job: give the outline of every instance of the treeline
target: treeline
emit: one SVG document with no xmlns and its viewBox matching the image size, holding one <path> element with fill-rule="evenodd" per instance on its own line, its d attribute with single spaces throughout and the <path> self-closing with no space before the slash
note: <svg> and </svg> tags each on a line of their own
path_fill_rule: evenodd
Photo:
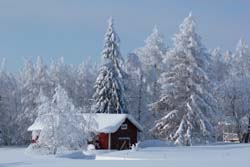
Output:
<svg viewBox="0 0 250 167">
<path fill-rule="evenodd" d="M 119 38 L 113 27 L 113 21 L 109 21 L 109 26 L 105 38 L 105 44 L 102 56 L 105 61 L 100 67 L 88 60 L 77 66 L 65 64 L 63 58 L 55 61 L 48 65 L 44 64 L 41 57 L 38 57 L 36 63 L 26 60 L 22 69 L 16 75 L 5 70 L 4 60 L 0 70 L 0 143 L 5 145 L 29 143 L 31 138 L 26 129 L 37 119 L 39 106 L 43 105 L 42 96 L 52 100 L 58 85 L 64 89 L 78 111 L 85 112 L 130 113 L 143 124 L 145 131 L 140 135 L 141 140 L 155 138 L 170 140 L 181 145 L 203 144 L 221 139 L 222 131 L 221 122 L 233 122 L 236 126 L 236 131 L 241 140 L 243 134 L 246 130 L 248 118 L 250 117 L 250 107 L 249 103 L 250 97 L 250 48 L 243 40 L 239 41 L 234 52 L 228 51 L 224 53 L 218 48 L 208 50 L 201 42 L 201 38 L 196 31 L 196 23 L 191 13 L 179 27 L 179 32 L 174 35 L 172 48 L 165 43 L 164 36 L 155 28 L 145 41 L 145 45 L 129 53 L 124 61 L 119 50 Z"/>
</svg>

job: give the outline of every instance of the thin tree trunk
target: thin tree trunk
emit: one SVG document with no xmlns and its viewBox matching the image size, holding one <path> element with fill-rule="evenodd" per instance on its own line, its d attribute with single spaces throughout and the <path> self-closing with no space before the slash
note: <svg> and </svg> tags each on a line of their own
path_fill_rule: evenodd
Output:
<svg viewBox="0 0 250 167">
<path fill-rule="evenodd" d="M 140 73 L 139 84 L 138 99 L 138 108 L 137 106 L 138 114 L 138 118 L 137 118 L 139 122 L 140 124 L 141 122 L 141 116 L 142 110 L 141 112 L 142 108 L 141 110 L 142 102 L 142 93 L 143 81 L 143 77 L 142 73 Z M 139 133 L 138 137 L 139 141 L 142 137 L 141 133 Z"/>
<path fill-rule="evenodd" d="M 144 75 L 140 74 L 140 79 L 139 92 L 138 91 L 139 95 L 138 100 L 139 100 L 138 103 L 138 120 L 140 123 L 141 119 L 141 111 L 142 97 L 142 86 L 143 82 L 142 84 L 143 80 L 142 82 L 143 76 Z"/>
</svg>

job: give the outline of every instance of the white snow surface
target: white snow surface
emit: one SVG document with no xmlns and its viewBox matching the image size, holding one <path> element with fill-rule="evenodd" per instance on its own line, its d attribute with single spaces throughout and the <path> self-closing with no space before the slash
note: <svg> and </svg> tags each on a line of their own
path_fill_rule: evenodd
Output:
<svg viewBox="0 0 250 167">
<path fill-rule="evenodd" d="M 143 130 L 143 128 L 131 115 L 127 114 L 109 114 L 101 113 L 99 114 L 83 114 L 85 120 L 88 120 L 93 119 L 97 125 L 96 129 L 95 130 L 100 133 L 112 133 L 117 131 L 118 129 L 125 121 L 127 119 L 130 121 L 141 131 Z"/>
<path fill-rule="evenodd" d="M 113 166 L 126 167 L 129 165 L 133 166 L 164 167 L 168 166 L 175 167 L 212 167 L 221 167 L 225 166 L 228 167 L 249 166 L 250 162 L 250 144 L 217 144 L 219 145 L 183 147 L 152 147 L 142 148 L 137 151 L 128 150 L 122 151 L 96 151 L 94 155 L 89 156 L 83 155 L 81 151 L 70 152 L 62 154 L 45 156 L 32 155 L 25 153 L 25 147 L 0 147 L 0 167 L 41 167 L 46 166 L 51 167 L 72 166 L 76 167 L 89 166 L 95 167 L 96 166 Z M 101 160 L 143 160 L 141 161 L 128 161 L 121 163 L 118 161 L 94 161 L 94 159 Z M 144 161 L 149 160 L 151 161 Z"/>
</svg>

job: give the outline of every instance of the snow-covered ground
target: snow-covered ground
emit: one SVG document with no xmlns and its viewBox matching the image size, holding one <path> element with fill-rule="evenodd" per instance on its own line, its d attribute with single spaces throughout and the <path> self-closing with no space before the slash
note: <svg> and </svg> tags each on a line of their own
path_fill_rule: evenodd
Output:
<svg viewBox="0 0 250 167">
<path fill-rule="evenodd" d="M 243 166 L 248 167 L 250 164 L 250 144 L 223 144 L 218 145 L 204 146 L 182 147 L 152 147 L 142 148 L 137 151 L 128 150 L 124 151 L 98 152 L 96 156 L 84 156 L 80 151 L 64 154 L 53 156 L 54 155 L 46 156 L 42 156 L 26 154 L 24 147 L 0 147 L 0 167 L 35 167 L 52 166 L 50 167 L 65 166 L 79 167 L 86 166 L 94 167 L 97 166 L 115 166 L 124 167 L 129 165 L 138 166 L 150 166 L 155 167 L 160 166 L 181 167 L 185 166 L 187 167 L 191 166 L 208 167 L 221 167 L 225 166 L 230 167 L 234 167 Z M 93 161 L 94 159 L 101 160 L 145 160 L 143 161 L 125 161 L 121 163 L 121 161 Z M 151 161 L 144 161 L 149 160 Z"/>
</svg>

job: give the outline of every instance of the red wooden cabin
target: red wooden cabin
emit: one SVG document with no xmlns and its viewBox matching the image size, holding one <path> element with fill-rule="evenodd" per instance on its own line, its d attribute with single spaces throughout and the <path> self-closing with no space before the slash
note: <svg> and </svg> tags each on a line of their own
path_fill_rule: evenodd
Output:
<svg viewBox="0 0 250 167">
<path fill-rule="evenodd" d="M 84 120 L 88 122 L 88 127 L 89 131 L 94 133 L 95 134 L 92 139 L 93 140 L 88 143 L 94 144 L 97 150 L 98 149 L 113 149 L 120 150 L 129 149 L 133 144 L 137 143 L 138 138 L 138 132 L 142 131 L 142 127 L 131 115 L 127 114 L 81 114 L 78 116 L 83 116 Z M 38 118 L 27 130 L 32 132 L 32 143 L 37 143 L 39 138 L 40 133 L 43 129 L 43 123 Z"/>
<path fill-rule="evenodd" d="M 142 127 L 131 115 L 127 114 L 94 114 L 92 117 L 96 124 L 95 133 L 97 134 L 90 143 L 94 144 L 96 147 L 96 149 L 113 149 L 120 150 L 129 149 L 133 144 L 137 143 L 138 138 L 138 131 L 142 131 Z M 89 115 L 88 113 L 85 117 Z"/>
</svg>

